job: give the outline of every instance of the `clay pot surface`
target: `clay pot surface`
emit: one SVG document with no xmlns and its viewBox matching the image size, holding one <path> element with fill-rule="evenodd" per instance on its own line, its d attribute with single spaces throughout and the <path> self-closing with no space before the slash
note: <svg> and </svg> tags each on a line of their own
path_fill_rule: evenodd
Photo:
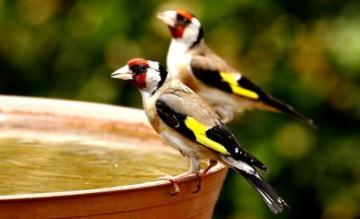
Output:
<svg viewBox="0 0 360 219">
<path fill-rule="evenodd" d="M 181 192 L 175 196 L 170 195 L 172 187 L 169 182 L 161 180 L 132 185 L 87 190 L 45 193 L 10 195 L 0 195 L 0 218 L 125 218 L 211 218 L 222 185 L 228 169 L 218 165 L 211 170 L 209 174 L 203 177 L 201 190 L 197 193 L 192 193 L 196 188 L 196 176 L 190 176 L 179 182 Z M 90 138 L 95 141 L 115 142 L 124 140 L 124 135 L 127 139 L 134 139 L 127 143 L 137 147 L 167 147 L 149 125 L 142 110 L 92 103 L 27 97 L 5 96 L 0 96 L 0 137 L 29 136 L 55 141 L 72 140 L 82 138 Z"/>
</svg>

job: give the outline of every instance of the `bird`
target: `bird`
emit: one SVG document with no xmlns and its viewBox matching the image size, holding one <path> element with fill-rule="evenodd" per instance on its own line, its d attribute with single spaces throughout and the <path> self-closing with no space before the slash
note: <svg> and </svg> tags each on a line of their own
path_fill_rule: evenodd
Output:
<svg viewBox="0 0 360 219">
<path fill-rule="evenodd" d="M 167 25 L 170 31 L 172 38 L 167 55 L 167 67 L 171 73 L 175 75 L 180 80 L 208 102 L 218 114 L 225 123 L 232 121 L 235 115 L 239 114 L 245 110 L 258 109 L 276 112 L 282 112 L 312 127 L 316 127 L 313 121 L 297 111 L 291 106 L 275 98 L 271 95 L 267 93 L 253 82 L 227 63 L 218 55 L 209 48 L 204 39 L 204 32 L 199 19 L 189 12 L 181 9 L 161 11 L 156 16 Z"/>
<path fill-rule="evenodd" d="M 208 104 L 204 100 L 188 87 L 167 71 L 163 65 L 156 61 L 153 61 L 142 58 L 135 58 L 128 61 L 128 63 L 111 74 L 112 78 L 127 80 L 139 89 L 142 97 L 143 107 L 148 120 L 151 125 L 160 136 L 164 142 L 176 149 L 190 162 L 189 169 L 186 173 L 175 176 L 168 176 L 164 178 L 172 182 L 179 181 L 181 178 L 190 174 L 200 174 L 200 160 L 206 160 L 211 161 L 207 170 L 219 162 L 235 170 L 245 178 L 255 189 L 263 199 L 272 212 L 279 213 L 288 205 L 263 178 L 260 173 L 268 171 L 268 168 L 254 156 L 249 153 L 243 148 L 235 137 Z M 181 192 L 178 188 L 176 192 Z"/>
</svg>

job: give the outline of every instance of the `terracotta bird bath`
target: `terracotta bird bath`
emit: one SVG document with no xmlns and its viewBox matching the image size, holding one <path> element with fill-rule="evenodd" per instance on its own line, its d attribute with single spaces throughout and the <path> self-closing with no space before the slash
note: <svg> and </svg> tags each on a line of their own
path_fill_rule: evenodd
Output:
<svg viewBox="0 0 360 219">
<path fill-rule="evenodd" d="M 197 193 L 193 193 L 196 183 L 196 177 L 191 176 L 181 181 L 179 185 L 181 192 L 175 196 L 170 195 L 172 188 L 171 184 L 167 181 L 155 179 L 150 181 L 135 184 L 97 188 L 88 187 L 84 190 L 73 190 L 33 193 L 0 194 L 0 218 L 134 218 L 211 218 L 227 169 L 219 165 L 212 169 L 208 175 L 204 176 L 201 190 Z M 40 139 L 47 142 L 72 141 L 86 140 L 116 147 L 117 143 L 124 143 L 128 146 L 139 150 L 164 151 L 176 153 L 173 149 L 163 143 L 148 124 L 142 110 L 99 104 L 71 101 L 38 98 L 7 96 L 0 96 L 0 139 L 9 138 Z M 41 158 L 43 153 L 39 153 L 37 158 Z M 0 183 L 2 178 L 0 169 Z M 157 162 L 162 163 L 161 158 Z M 143 165 L 139 162 L 139 168 Z M 186 162 L 185 158 L 182 162 Z"/>
</svg>

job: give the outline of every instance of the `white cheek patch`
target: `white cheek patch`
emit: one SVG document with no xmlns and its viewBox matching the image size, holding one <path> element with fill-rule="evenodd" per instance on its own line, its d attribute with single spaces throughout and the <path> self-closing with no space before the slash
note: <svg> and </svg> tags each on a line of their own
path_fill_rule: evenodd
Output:
<svg viewBox="0 0 360 219">
<path fill-rule="evenodd" d="M 151 69 L 158 69 L 159 67 L 159 63 L 155 61 L 152 61 L 148 60 L 148 63 Z"/>
<path fill-rule="evenodd" d="M 159 72 L 158 72 L 152 68 L 151 63 L 150 65 L 149 63 L 150 67 L 147 72 L 146 79 L 146 90 L 152 93 L 154 91 L 157 89 L 158 84 L 161 80 L 161 78 Z"/>
<path fill-rule="evenodd" d="M 193 17 L 191 20 L 191 23 L 197 27 L 200 28 L 201 27 L 201 23 L 200 22 L 197 18 Z"/>
<path fill-rule="evenodd" d="M 196 24 L 190 23 L 186 28 L 183 34 L 182 40 L 187 44 L 190 46 L 191 45 L 195 42 L 198 36 L 199 32 L 199 26 L 198 28 Z"/>
</svg>

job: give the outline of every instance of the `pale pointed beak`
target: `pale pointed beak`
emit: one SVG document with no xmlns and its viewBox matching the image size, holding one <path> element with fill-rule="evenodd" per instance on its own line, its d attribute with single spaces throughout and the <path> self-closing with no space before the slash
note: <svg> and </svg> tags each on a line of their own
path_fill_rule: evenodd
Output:
<svg viewBox="0 0 360 219">
<path fill-rule="evenodd" d="M 174 27 L 176 23 L 176 13 L 177 13 L 176 11 L 168 10 L 169 11 L 165 11 L 157 13 L 157 18 L 159 18 L 161 20 L 167 25 L 171 27 Z"/>
<path fill-rule="evenodd" d="M 111 77 L 114 78 L 125 80 L 131 80 L 133 79 L 132 74 L 127 65 L 126 65 L 121 68 L 117 70 L 111 74 Z"/>
</svg>

